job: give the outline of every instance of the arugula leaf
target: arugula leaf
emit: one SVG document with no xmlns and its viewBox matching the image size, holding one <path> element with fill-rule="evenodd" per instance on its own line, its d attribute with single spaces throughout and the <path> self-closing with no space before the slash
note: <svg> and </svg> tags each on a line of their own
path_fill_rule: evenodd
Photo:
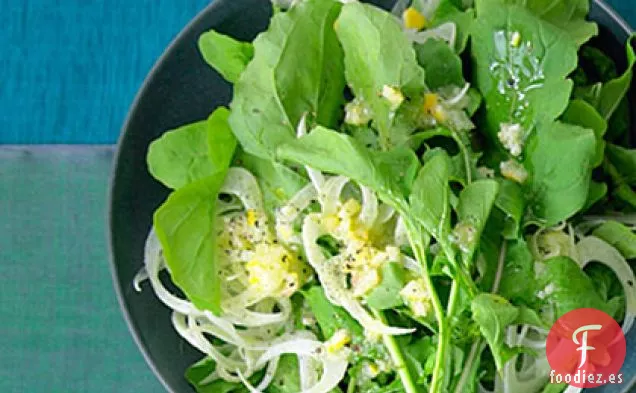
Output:
<svg viewBox="0 0 636 393">
<path fill-rule="evenodd" d="M 450 204 L 450 188 L 449 184 L 450 166 L 450 160 L 445 151 L 440 151 L 440 154 L 436 154 L 429 159 L 421 169 L 415 182 L 409 199 L 415 219 L 419 222 L 426 231 L 441 241 L 447 241 L 450 230 L 450 221 L 451 217 Z"/>
<path fill-rule="evenodd" d="M 412 176 L 419 164 L 417 157 L 409 148 L 397 148 L 387 152 L 372 152 L 350 136 L 321 127 L 317 127 L 305 136 L 279 147 L 278 152 L 278 158 L 288 160 L 312 167 L 322 171 L 347 176 L 360 183 L 369 187 L 386 199 L 394 201 L 401 198 L 403 194 L 412 182 Z"/>
<path fill-rule="evenodd" d="M 429 39 L 423 44 L 415 44 L 415 50 L 418 62 L 424 68 L 426 83 L 432 89 L 437 89 L 441 87 L 452 85 L 460 87 L 464 86 L 466 82 L 463 75 L 461 58 L 444 41 L 435 39 Z"/>
<path fill-rule="evenodd" d="M 313 114 L 316 123 L 334 127 L 340 115 L 345 83 L 343 73 L 342 52 L 332 27 L 341 7 L 340 2 L 333 0 L 308 0 L 299 3 L 288 11 L 274 15 L 268 30 L 257 37 L 254 42 L 255 55 L 234 87 L 234 96 L 231 106 L 230 125 L 245 151 L 265 159 L 272 159 L 277 146 L 294 138 L 296 127 L 304 113 Z"/>
<path fill-rule="evenodd" d="M 412 374 L 416 379 L 416 384 L 423 384 L 429 381 L 426 380 L 432 373 L 434 365 L 436 349 L 435 345 L 431 336 L 425 336 L 415 340 L 404 347 L 404 354 L 405 360 Z"/>
<path fill-rule="evenodd" d="M 514 323 L 520 325 L 530 325 L 546 329 L 550 329 L 550 325 L 545 322 L 537 312 L 533 309 L 529 308 L 525 306 L 519 306 L 519 314 L 517 318 Z"/>
<path fill-rule="evenodd" d="M 242 152 L 238 158 L 238 163 L 243 167 L 251 172 L 257 178 L 260 187 L 263 192 L 263 196 L 266 210 L 273 211 L 276 207 L 280 207 L 290 199 L 308 183 L 308 179 L 290 168 L 275 161 L 267 160 Z"/>
<path fill-rule="evenodd" d="M 399 89 L 407 95 L 417 95 L 425 90 L 424 72 L 417 62 L 414 49 L 403 32 L 400 25 L 393 15 L 372 5 L 351 2 L 344 5 L 336 24 L 336 32 L 344 50 L 345 73 L 347 82 L 355 96 L 367 103 L 373 116 L 373 124 L 379 133 L 381 146 L 387 148 L 404 143 L 412 131 L 409 127 L 395 128 L 395 109 L 391 103 L 381 94 L 385 86 Z"/>
<path fill-rule="evenodd" d="M 356 320 L 351 317 L 345 310 L 332 304 L 327 298 L 321 286 L 313 286 L 308 289 L 301 292 L 316 319 L 325 339 L 330 338 L 337 331 L 341 329 L 345 329 L 353 336 L 363 336 L 363 330 Z"/>
<path fill-rule="evenodd" d="M 209 358 L 205 358 L 186 369 L 185 377 L 198 393 L 249 393 L 248 389 L 239 383 L 228 382 L 220 379 L 207 384 L 200 383 L 203 381 L 215 370 L 216 366 L 215 362 Z"/>
<path fill-rule="evenodd" d="M 531 213 L 534 217 L 545 221 L 545 225 L 549 227 L 572 216 L 585 206 L 591 179 L 591 166 L 595 153 L 595 136 L 592 130 L 585 129 L 580 127 L 559 122 L 540 125 L 528 141 L 526 148 L 526 156 L 524 164 L 528 172 L 529 176 L 524 188 L 529 197 Z M 565 150 L 568 154 L 564 155 Z"/>
<path fill-rule="evenodd" d="M 494 294 L 483 293 L 476 296 L 472 301 L 471 308 L 473 315 L 473 319 L 479 326 L 482 334 L 486 340 L 491 350 L 497 369 L 501 370 L 506 362 L 511 358 L 513 352 L 504 342 L 506 327 L 514 323 L 519 314 L 519 310 L 502 297 Z"/>
<path fill-rule="evenodd" d="M 254 56 L 254 49 L 252 44 L 248 42 L 241 42 L 229 36 L 211 30 L 202 34 L 199 38 L 198 43 L 198 47 L 205 61 L 229 82 L 234 83 L 237 81 L 247 65 Z"/>
<path fill-rule="evenodd" d="M 593 130 L 596 137 L 596 151 L 595 156 L 592 162 L 592 167 L 596 168 L 602 164 L 605 152 L 605 145 L 604 136 L 608 127 L 607 122 L 596 110 L 592 105 L 581 99 L 577 99 L 570 102 L 570 104 L 563 115 L 563 121 L 586 128 Z"/>
<path fill-rule="evenodd" d="M 628 66 L 626 71 L 619 77 L 610 81 L 603 85 L 600 94 L 600 98 L 598 104 L 599 113 L 607 120 L 609 120 L 625 97 L 631 86 L 634 64 L 636 61 L 636 55 L 633 44 L 636 36 L 632 36 L 627 40 L 626 49 L 628 61 Z"/>
<path fill-rule="evenodd" d="M 576 262 L 569 258 L 564 256 L 559 256 L 544 261 L 545 269 L 538 275 L 538 282 L 539 288 L 548 288 L 547 299 L 553 306 L 556 312 L 555 319 L 557 319 L 566 313 L 578 308 L 594 308 L 608 312 L 608 306 L 598 294 L 594 283 L 580 268 Z"/>
<path fill-rule="evenodd" d="M 181 289 L 197 308 L 204 310 L 209 310 L 217 314 L 221 312 L 220 305 L 220 284 L 217 273 L 215 231 L 215 218 L 216 199 L 225 177 L 225 170 L 189 184 L 173 192 L 163 204 L 155 211 L 153 220 L 156 233 L 163 249 L 163 254 L 171 274 L 172 281 Z"/>
<path fill-rule="evenodd" d="M 587 200 L 585 205 L 581 211 L 586 211 L 599 202 L 606 196 L 608 191 L 608 187 L 606 183 L 597 182 L 593 180 L 590 183 Z"/>
<path fill-rule="evenodd" d="M 497 136 L 501 123 L 512 123 L 519 124 L 527 131 L 532 130 L 537 124 L 549 122 L 557 118 L 567 107 L 573 82 L 565 78 L 577 67 L 577 53 L 576 46 L 567 33 L 540 19 L 521 6 L 502 4 L 500 0 L 476 0 L 477 17 L 472 30 L 472 53 L 474 62 L 475 84 L 483 95 L 486 105 L 486 127 L 491 140 L 499 144 Z"/>
<path fill-rule="evenodd" d="M 458 219 L 463 223 L 470 225 L 474 230 L 474 237 L 475 241 L 467 245 L 468 247 L 462 248 L 462 252 L 464 261 L 467 265 L 472 262 L 473 255 L 478 245 L 478 241 L 484 228 L 498 194 L 499 188 L 499 184 L 494 180 L 479 180 L 470 184 L 460 193 L 457 211 Z"/>
<path fill-rule="evenodd" d="M 607 157 L 621 175 L 621 180 L 632 186 L 636 186 L 636 150 L 628 149 L 618 145 L 612 144 L 608 144 L 606 150 Z"/>
<path fill-rule="evenodd" d="M 227 168 L 232 158 L 236 145 L 236 141 L 227 122 L 229 111 L 223 107 L 218 107 L 207 120 L 193 123 L 165 133 L 159 138 L 151 143 L 147 156 L 148 169 L 152 176 L 169 188 L 178 189 L 190 183 L 204 178 Z"/>
<path fill-rule="evenodd" d="M 293 355 L 283 355 L 280 360 L 276 373 L 273 380 L 266 390 L 269 393 L 296 393 L 302 391 L 301 386 L 298 361 L 297 357 Z"/>
<path fill-rule="evenodd" d="M 618 250 L 623 255 L 625 259 L 631 259 L 636 258 L 636 235 L 631 229 L 620 223 L 615 221 L 607 221 L 593 231 L 592 235 L 597 237 L 603 240 Z"/>
<path fill-rule="evenodd" d="M 249 390 L 241 383 L 230 382 L 220 379 L 204 384 L 202 382 L 209 377 L 211 373 L 213 373 L 216 367 L 214 360 L 206 357 L 189 367 L 185 372 L 185 378 L 190 383 L 197 393 L 249 393 Z M 259 371 L 248 379 L 252 384 L 257 384 L 263 377 L 264 373 L 263 371 Z"/>
<path fill-rule="evenodd" d="M 581 47 L 579 55 L 579 66 L 576 72 L 578 74 L 573 76 L 576 86 L 582 86 L 600 82 L 604 83 L 617 77 L 616 65 L 613 59 L 601 50 L 593 46 L 587 45 Z"/>
<path fill-rule="evenodd" d="M 530 304 L 534 301 L 536 289 L 536 279 L 534 271 L 534 258 L 528 247 L 527 243 L 522 239 L 508 242 L 507 250 L 499 288 L 499 293 L 504 297 L 511 300 L 514 303 Z"/>
<path fill-rule="evenodd" d="M 526 206 L 526 201 L 521 186 L 517 183 L 507 179 L 503 179 L 500 183 L 499 192 L 495 203 L 496 207 L 502 211 L 505 215 L 504 220 L 505 220 L 504 227 L 502 234 L 505 239 L 514 239 L 518 238 L 519 229 Z"/>
<path fill-rule="evenodd" d="M 535 14 L 550 23 L 560 28 L 569 34 L 571 39 L 575 41 L 579 46 L 598 34 L 598 27 L 596 23 L 587 21 L 586 18 L 589 12 L 589 0 L 505 0 L 509 3 L 522 5 Z"/>
<path fill-rule="evenodd" d="M 376 287 L 367 295 L 366 300 L 368 306 L 376 310 L 383 310 L 395 308 L 403 305 L 403 301 L 400 295 L 400 291 L 407 284 L 407 271 L 403 266 L 397 263 L 391 262 L 382 265 L 381 274 L 382 279 L 379 285 Z"/>
</svg>

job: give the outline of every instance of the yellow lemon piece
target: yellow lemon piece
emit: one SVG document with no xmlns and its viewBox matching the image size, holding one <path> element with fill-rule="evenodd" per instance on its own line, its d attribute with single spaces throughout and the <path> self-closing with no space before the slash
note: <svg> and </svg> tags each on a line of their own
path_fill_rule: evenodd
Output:
<svg viewBox="0 0 636 393">
<path fill-rule="evenodd" d="M 325 346 L 326 350 L 330 353 L 334 353 L 342 350 L 345 346 L 351 342 L 351 337 L 348 331 L 344 329 L 336 331 L 333 335 L 329 340 L 325 342 Z"/>
<path fill-rule="evenodd" d="M 422 30 L 429 24 L 425 16 L 413 7 L 409 7 L 403 12 L 402 17 L 404 25 L 407 29 Z"/>
<path fill-rule="evenodd" d="M 247 222 L 249 226 L 254 226 L 257 220 L 257 215 L 255 210 L 253 209 L 248 209 L 246 212 L 246 216 Z"/>
<path fill-rule="evenodd" d="M 324 217 L 323 216 L 322 223 L 323 225 L 326 230 L 330 232 L 335 232 L 338 227 L 340 224 L 340 218 L 336 215 L 329 215 Z"/>
<path fill-rule="evenodd" d="M 436 106 L 437 106 L 439 101 L 439 97 L 437 94 L 433 93 L 427 93 L 424 95 L 424 99 L 423 108 L 425 112 L 431 113 Z"/>
</svg>

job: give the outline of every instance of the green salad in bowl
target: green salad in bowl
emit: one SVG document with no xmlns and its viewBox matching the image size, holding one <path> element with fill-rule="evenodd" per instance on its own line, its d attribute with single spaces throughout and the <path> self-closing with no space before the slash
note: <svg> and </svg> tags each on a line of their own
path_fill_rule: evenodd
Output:
<svg viewBox="0 0 636 393">
<path fill-rule="evenodd" d="M 636 258 L 636 150 L 629 149 L 629 92 L 635 55 L 630 41 L 626 45 L 627 67 L 617 67 L 608 55 L 588 42 L 599 33 L 597 25 L 587 20 L 588 1 L 494 0 L 401 0 L 389 11 L 357 1 L 304 0 L 278 1 L 268 29 L 250 43 L 211 30 L 201 36 L 198 43 L 203 60 L 235 86 L 230 106 L 217 108 L 208 118 L 165 133 L 150 145 L 147 157 L 149 173 L 173 192 L 156 211 L 146 244 L 145 265 L 134 280 L 137 290 L 148 280 L 157 297 L 171 309 L 175 330 L 203 356 L 184 376 L 198 392 L 344 393 L 435 392 L 578 392 L 580 388 L 551 384 L 545 350 L 548 331 L 558 318 L 574 309 L 595 308 L 613 317 L 627 334 L 636 315 L 636 281 L 630 260 Z"/>
</svg>

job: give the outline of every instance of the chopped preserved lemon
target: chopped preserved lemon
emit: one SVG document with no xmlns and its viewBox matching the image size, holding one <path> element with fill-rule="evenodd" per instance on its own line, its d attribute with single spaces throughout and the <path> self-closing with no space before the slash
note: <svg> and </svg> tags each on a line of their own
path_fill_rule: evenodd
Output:
<svg viewBox="0 0 636 393">
<path fill-rule="evenodd" d="M 423 108 L 425 112 L 431 113 L 433 109 L 437 106 L 439 101 L 439 97 L 437 94 L 433 93 L 427 93 L 424 95 L 424 99 Z"/>
<path fill-rule="evenodd" d="M 526 169 L 520 163 L 515 160 L 510 160 L 501 162 L 500 167 L 501 174 L 506 178 L 514 181 L 518 183 L 524 183 L 528 176 Z"/>
<path fill-rule="evenodd" d="M 431 298 L 426 283 L 421 279 L 417 279 L 409 282 L 399 293 L 407 305 L 416 316 L 423 317 L 429 313 L 431 309 Z"/>
<path fill-rule="evenodd" d="M 297 257 L 281 245 L 261 243 L 256 246 L 252 259 L 246 263 L 245 268 L 248 274 L 248 283 L 254 290 L 271 295 L 289 296 L 299 288 L 302 282 L 304 264 L 299 261 Z"/>
<path fill-rule="evenodd" d="M 502 123 L 500 126 L 500 130 L 497 135 L 499 140 L 506 150 L 508 150 L 511 154 L 516 157 L 522 153 L 524 140 L 523 142 L 525 132 L 522 127 L 518 124 L 514 124 Z"/>
<path fill-rule="evenodd" d="M 390 104 L 391 110 L 395 110 L 400 107 L 405 98 L 402 92 L 398 88 L 388 85 L 384 85 L 381 93 L 382 97 L 386 99 Z"/>
<path fill-rule="evenodd" d="M 353 295 L 357 297 L 361 297 L 365 295 L 380 284 L 380 276 L 376 268 L 366 268 L 366 267 L 360 271 L 358 271 L 352 275 L 351 285 L 353 290 Z"/>
<path fill-rule="evenodd" d="M 342 350 L 345 346 L 351 342 L 351 337 L 348 331 L 344 329 L 336 331 L 333 335 L 329 340 L 325 342 L 325 346 L 326 350 L 330 353 L 334 353 Z"/>
<path fill-rule="evenodd" d="M 352 217 L 358 214 L 361 210 L 361 206 L 359 202 L 355 199 L 352 198 L 345 202 L 341 209 L 341 212 L 345 215 L 349 217 Z"/>
<path fill-rule="evenodd" d="M 364 125 L 372 120 L 372 114 L 370 109 L 366 103 L 362 99 L 355 98 L 353 101 L 348 103 L 345 107 L 345 123 L 353 125 Z"/>
<path fill-rule="evenodd" d="M 520 45 L 521 41 L 521 36 L 519 32 L 514 32 L 511 37 L 510 43 L 512 47 L 517 47 Z"/>
<path fill-rule="evenodd" d="M 441 123 L 446 121 L 448 117 L 444 107 L 440 104 L 439 99 L 439 95 L 434 93 L 426 93 L 424 96 L 424 102 L 422 106 L 423 110 L 427 113 L 433 116 L 433 117 L 437 122 Z"/>
<path fill-rule="evenodd" d="M 425 16 L 413 7 L 409 7 L 403 12 L 402 17 L 404 25 L 407 29 L 421 30 L 427 26 L 428 22 Z"/>
<path fill-rule="evenodd" d="M 323 225 L 326 230 L 330 232 L 335 232 L 340 224 L 340 218 L 336 215 L 328 215 L 324 217 L 323 216 L 322 223 Z"/>
<path fill-rule="evenodd" d="M 247 222 L 249 226 L 254 226 L 257 220 L 257 216 L 256 211 L 252 209 L 248 209 L 246 212 L 246 216 Z"/>
<path fill-rule="evenodd" d="M 437 122 L 441 123 L 445 122 L 448 118 L 447 114 L 443 107 L 440 105 L 436 105 L 438 106 L 435 106 L 431 112 L 431 113 Z"/>
</svg>

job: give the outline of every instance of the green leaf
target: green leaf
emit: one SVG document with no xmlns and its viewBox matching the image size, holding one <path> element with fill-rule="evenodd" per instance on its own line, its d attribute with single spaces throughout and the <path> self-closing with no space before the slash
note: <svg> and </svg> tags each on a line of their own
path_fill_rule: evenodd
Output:
<svg viewBox="0 0 636 393">
<path fill-rule="evenodd" d="M 636 258 L 636 235 L 631 229 L 620 223 L 615 221 L 608 221 L 593 231 L 593 235 L 603 240 L 621 252 L 625 259 L 631 259 Z"/>
<path fill-rule="evenodd" d="M 509 3 L 522 5 L 539 17 L 568 33 L 571 39 L 575 41 L 579 46 L 598 34 L 598 27 L 596 23 L 585 20 L 588 17 L 590 0 L 505 0 Z"/>
<path fill-rule="evenodd" d="M 355 96 L 368 104 L 373 115 L 373 124 L 379 133 L 381 146 L 386 148 L 404 143 L 412 130 L 408 128 L 399 131 L 394 127 L 395 111 L 390 102 L 381 95 L 384 85 L 399 89 L 406 95 L 416 95 L 424 91 L 424 72 L 417 62 L 414 50 L 398 22 L 393 15 L 372 5 L 355 2 L 345 4 L 336 24 L 336 32 L 344 50 L 345 73 L 347 82 Z"/>
<path fill-rule="evenodd" d="M 239 156 L 237 163 L 238 164 L 251 172 L 257 179 L 263 194 L 266 210 L 271 211 L 285 204 L 290 199 L 308 183 L 308 179 L 286 166 L 275 161 L 267 160 L 242 152 Z"/>
<path fill-rule="evenodd" d="M 350 136 L 321 127 L 317 127 L 307 135 L 282 146 L 278 150 L 278 157 L 315 168 L 322 171 L 349 177 L 359 183 L 371 188 L 386 200 L 394 201 L 401 198 L 411 185 L 414 174 L 419 164 L 418 159 L 410 149 L 404 148 L 397 148 L 387 152 L 372 152 Z"/>
<path fill-rule="evenodd" d="M 524 188 L 530 202 L 531 213 L 534 217 L 544 221 L 546 226 L 552 226 L 572 216 L 585 206 L 591 179 L 591 165 L 594 158 L 596 141 L 593 131 L 576 126 L 563 123 L 557 122 L 540 125 L 528 141 L 525 153 L 526 157 L 524 163 L 529 175 Z"/>
<path fill-rule="evenodd" d="M 254 40 L 255 57 L 247 66 L 234 88 L 234 96 L 231 106 L 230 125 L 245 151 L 256 156 L 267 159 L 273 158 L 277 146 L 295 138 L 295 130 L 304 113 L 311 113 L 316 123 L 326 126 L 334 126 L 341 115 L 340 107 L 343 102 L 344 78 L 343 74 L 342 51 L 332 27 L 342 5 L 336 0 L 306 0 L 284 13 L 277 13 L 271 20 L 269 29 Z"/>
<path fill-rule="evenodd" d="M 519 124 L 528 132 L 538 124 L 550 122 L 558 117 L 568 105 L 573 82 L 565 78 L 575 69 L 577 62 L 577 51 L 576 46 L 567 33 L 540 19 L 523 7 L 515 5 L 505 5 L 499 0 L 476 0 L 477 17 L 472 30 L 472 53 L 474 61 L 475 83 L 482 94 L 486 105 L 486 127 L 491 140 L 499 144 L 497 136 L 501 123 L 510 123 Z M 519 34 L 518 45 L 514 37 Z"/>
<path fill-rule="evenodd" d="M 522 325 L 530 325 L 538 327 L 545 329 L 549 329 L 550 327 L 540 316 L 534 309 L 529 308 L 525 306 L 522 306 L 518 308 L 519 310 L 519 314 L 516 320 L 515 319 L 515 324 Z"/>
<path fill-rule="evenodd" d="M 337 331 L 341 329 L 345 329 L 353 336 L 363 336 L 363 330 L 356 320 L 351 317 L 345 310 L 332 304 L 327 298 L 321 286 L 313 286 L 302 293 L 311 311 L 316 318 L 324 339 L 328 339 Z"/>
<path fill-rule="evenodd" d="M 215 225 L 215 218 L 216 199 L 225 177 L 225 172 L 217 172 L 216 174 L 189 184 L 172 193 L 159 209 L 155 211 L 153 222 L 156 233 L 162 247 L 167 266 L 171 274 L 172 281 L 181 289 L 197 308 L 214 312 L 220 314 L 220 283 L 218 277 L 216 258 Z"/>
<path fill-rule="evenodd" d="M 597 111 L 592 105 L 581 99 L 577 99 L 572 101 L 571 101 L 562 118 L 565 122 L 593 130 L 596 137 L 596 152 L 593 160 L 592 165 L 595 168 L 602 164 L 605 152 L 605 145 L 604 136 L 608 127 L 607 122 Z"/>
<path fill-rule="evenodd" d="M 604 52 L 602 50 L 590 45 L 584 45 L 579 52 L 579 67 L 576 71 L 583 76 L 579 80 L 575 79 L 575 85 L 580 86 L 588 85 L 599 82 L 605 83 L 617 77 L 617 68 L 614 60 Z"/>
<path fill-rule="evenodd" d="M 247 65 L 253 57 L 254 53 L 254 49 L 252 43 L 238 41 L 229 36 L 211 30 L 204 33 L 199 37 L 198 44 L 199 49 L 205 61 L 228 81 L 234 83 L 238 80 Z"/>
<path fill-rule="evenodd" d="M 297 357 L 293 355 L 283 355 L 280 359 L 277 371 L 271 383 L 266 390 L 267 393 L 296 393 L 302 391 L 301 386 L 298 361 Z"/>
<path fill-rule="evenodd" d="M 549 259 L 544 262 L 546 268 L 539 274 L 538 283 L 540 288 L 548 288 L 547 300 L 554 306 L 556 312 L 555 319 L 560 317 L 566 313 L 575 309 L 582 308 L 595 308 L 603 311 L 607 310 L 607 306 L 596 290 L 594 282 L 582 271 L 576 262 L 569 258 L 564 256 L 560 256 Z"/>
<path fill-rule="evenodd" d="M 212 382 L 204 384 L 202 382 L 206 380 L 214 371 L 216 367 L 215 362 L 209 358 L 203 358 L 202 360 L 192 365 L 186 370 L 185 375 L 186 380 L 190 383 L 197 393 L 249 393 L 249 390 L 241 383 L 228 382 L 222 379 L 218 379 Z M 253 376 L 248 379 L 254 386 L 263 378 L 264 372 L 262 371 L 257 371 Z"/>
<path fill-rule="evenodd" d="M 494 180 L 478 180 L 468 185 L 459 195 L 459 201 L 457 209 L 457 215 L 460 222 L 471 226 L 474 231 L 474 241 L 462 248 L 462 252 L 466 266 L 472 262 L 473 255 L 478 245 L 478 241 L 485 226 L 497 196 L 499 189 L 499 184 Z"/>
<path fill-rule="evenodd" d="M 607 157 L 612 163 L 621 176 L 621 180 L 632 186 L 636 186 L 636 150 L 624 148 L 624 147 L 612 144 L 607 145 L 606 153 Z"/>
<path fill-rule="evenodd" d="M 246 393 L 249 391 L 242 384 L 224 381 L 219 379 L 208 384 L 201 384 L 216 368 L 215 362 L 209 358 L 205 358 L 186 369 L 185 377 L 189 383 L 193 386 L 197 393 Z"/>
<path fill-rule="evenodd" d="M 149 171 L 154 177 L 168 187 L 174 189 L 180 188 L 190 183 L 207 177 L 217 172 L 226 170 L 232 158 L 236 145 L 236 141 L 227 122 L 229 111 L 223 107 L 218 107 L 207 120 L 194 123 L 165 133 L 159 138 L 151 143 L 148 151 L 147 160 Z"/>
<path fill-rule="evenodd" d="M 519 314 L 519 310 L 502 297 L 494 294 L 489 294 L 483 293 L 476 296 L 472 301 L 471 308 L 473 315 L 473 319 L 479 326 L 482 334 L 490 347 L 497 369 L 501 370 L 506 362 L 510 357 L 512 351 L 506 345 L 504 341 L 506 327 L 514 323 Z"/>
<path fill-rule="evenodd" d="M 461 87 L 466 83 L 463 75 L 461 59 L 455 52 L 445 41 L 434 39 L 429 39 L 423 44 L 416 44 L 415 49 L 418 62 L 425 69 L 426 83 L 432 89 L 437 89 L 442 87 L 451 85 Z"/>
<path fill-rule="evenodd" d="M 599 112 L 606 120 L 610 119 L 630 89 L 633 76 L 633 68 L 636 61 L 636 54 L 634 50 L 633 43 L 636 36 L 633 36 L 628 39 L 626 47 L 628 62 L 627 70 L 619 77 L 604 84 L 600 93 L 600 97 L 598 107 Z"/>
<path fill-rule="evenodd" d="M 405 360 L 411 371 L 411 373 L 415 378 L 417 383 L 420 384 L 427 382 L 427 378 L 432 374 L 435 360 L 436 347 L 431 336 L 425 336 L 415 340 L 404 347 L 404 354 Z"/>
<path fill-rule="evenodd" d="M 403 266 L 397 263 L 390 262 L 383 265 L 381 269 L 381 283 L 376 287 L 367 295 L 366 300 L 367 305 L 372 308 L 378 310 L 383 310 L 395 308 L 403 305 L 403 301 L 400 295 L 400 292 L 407 282 L 407 271 Z"/>
<path fill-rule="evenodd" d="M 509 240 L 499 288 L 499 293 L 504 297 L 516 303 L 531 304 L 534 300 L 537 287 L 534 269 L 534 258 L 528 247 L 527 243 L 522 239 L 514 241 Z"/>
<path fill-rule="evenodd" d="M 602 183 L 591 180 L 587 200 L 585 205 L 582 211 L 586 211 L 599 202 L 606 196 L 608 191 L 608 187 L 606 183 Z"/>
<path fill-rule="evenodd" d="M 449 183 L 450 165 L 450 160 L 447 154 L 443 150 L 441 154 L 436 154 L 427 161 L 420 171 L 414 184 L 412 192 L 409 199 L 415 219 L 432 235 L 441 242 L 447 241 L 450 230 L 450 221 L 451 217 L 450 206 L 450 188 Z"/>
<path fill-rule="evenodd" d="M 514 239 L 518 238 L 519 229 L 526 206 L 526 201 L 521 186 L 517 183 L 507 179 L 503 179 L 500 183 L 500 189 L 495 204 L 505 215 L 505 220 L 503 234 L 504 238 L 509 239 Z"/>
</svg>

